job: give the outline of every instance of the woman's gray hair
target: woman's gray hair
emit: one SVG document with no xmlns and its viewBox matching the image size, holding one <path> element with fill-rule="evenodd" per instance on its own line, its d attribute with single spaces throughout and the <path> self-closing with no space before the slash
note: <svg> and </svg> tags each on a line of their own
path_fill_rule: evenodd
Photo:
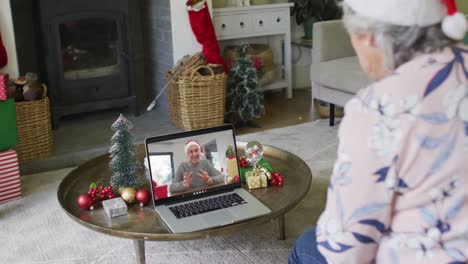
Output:
<svg viewBox="0 0 468 264">
<path fill-rule="evenodd" d="M 453 44 L 456 42 L 445 36 L 441 28 L 441 23 L 425 27 L 415 26 L 402 26 L 390 24 L 366 17 L 361 16 L 357 13 L 345 3 L 343 3 L 343 10 L 344 12 L 343 21 L 349 33 L 373 33 L 377 47 L 384 53 L 384 61 L 386 65 L 390 70 L 394 70 L 404 63 L 412 59 L 418 53 L 429 53 Z"/>
</svg>

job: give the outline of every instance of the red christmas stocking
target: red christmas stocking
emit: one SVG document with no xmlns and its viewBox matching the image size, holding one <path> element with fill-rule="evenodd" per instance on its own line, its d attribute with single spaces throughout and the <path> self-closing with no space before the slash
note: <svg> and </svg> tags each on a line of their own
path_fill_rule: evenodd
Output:
<svg viewBox="0 0 468 264">
<path fill-rule="evenodd" d="M 206 61 L 210 64 L 224 64 L 223 59 L 220 54 L 220 49 L 216 37 L 214 28 L 208 8 L 208 7 L 205 1 L 200 2 L 196 4 L 192 5 L 192 3 L 197 1 L 188 0 L 187 4 L 188 8 L 188 14 L 191 27 L 194 34 L 197 40 L 202 46 L 202 51 Z"/>
<path fill-rule="evenodd" d="M 0 68 L 5 67 L 8 62 L 6 50 L 4 46 L 3 45 L 2 39 L 0 34 Z"/>
</svg>

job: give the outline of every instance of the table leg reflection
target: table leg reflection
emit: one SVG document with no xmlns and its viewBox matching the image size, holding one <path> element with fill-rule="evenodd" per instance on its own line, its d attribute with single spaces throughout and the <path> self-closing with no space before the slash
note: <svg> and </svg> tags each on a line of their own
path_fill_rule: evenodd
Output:
<svg viewBox="0 0 468 264">
<path fill-rule="evenodd" d="M 279 235 L 279 240 L 285 240 L 285 216 L 284 214 L 279 217 L 278 218 Z"/>
<path fill-rule="evenodd" d="M 145 264 L 145 244 L 144 240 L 140 240 L 136 239 L 133 241 L 136 255 L 136 263 L 141 264 Z"/>
</svg>

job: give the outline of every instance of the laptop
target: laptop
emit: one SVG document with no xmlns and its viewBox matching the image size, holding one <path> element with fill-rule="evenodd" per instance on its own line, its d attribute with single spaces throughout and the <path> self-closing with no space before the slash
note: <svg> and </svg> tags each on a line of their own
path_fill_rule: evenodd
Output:
<svg viewBox="0 0 468 264">
<path fill-rule="evenodd" d="M 247 191 L 242 188 L 240 181 L 233 180 L 236 175 L 240 175 L 237 160 L 237 155 L 234 131 L 232 125 L 224 125 L 218 127 L 147 138 L 145 144 L 147 157 L 146 166 L 152 183 L 151 190 L 155 209 L 168 227 L 174 233 L 190 232 L 223 226 L 250 219 L 270 213 L 272 211 Z"/>
</svg>

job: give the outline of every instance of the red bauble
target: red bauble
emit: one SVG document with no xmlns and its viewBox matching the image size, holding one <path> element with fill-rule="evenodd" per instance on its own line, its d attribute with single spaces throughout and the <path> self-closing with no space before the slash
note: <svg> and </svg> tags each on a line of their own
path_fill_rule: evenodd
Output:
<svg viewBox="0 0 468 264">
<path fill-rule="evenodd" d="M 235 175 L 233 178 L 233 182 L 236 183 L 240 182 L 240 178 L 239 175 Z"/>
<path fill-rule="evenodd" d="M 77 201 L 78 202 L 78 206 L 83 209 L 88 210 L 89 210 L 92 205 L 93 205 L 93 201 L 92 197 L 88 194 L 87 193 L 85 194 L 80 194 Z"/>
<path fill-rule="evenodd" d="M 146 189 L 141 189 L 136 192 L 136 196 L 135 197 L 138 202 L 144 205 L 148 204 L 148 203 L 151 199 L 151 193 Z"/>
</svg>

